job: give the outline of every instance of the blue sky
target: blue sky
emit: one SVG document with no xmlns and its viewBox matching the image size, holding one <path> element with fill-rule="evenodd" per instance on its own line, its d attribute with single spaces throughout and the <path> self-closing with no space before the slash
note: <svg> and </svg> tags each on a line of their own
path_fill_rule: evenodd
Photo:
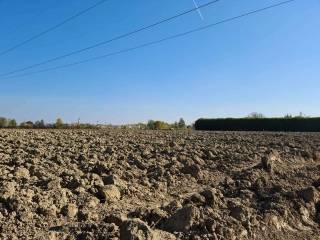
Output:
<svg viewBox="0 0 320 240">
<path fill-rule="evenodd" d="M 240 117 L 255 111 L 263 113 L 268 116 L 281 116 L 287 113 L 298 114 L 300 111 L 311 116 L 319 116 L 320 94 L 320 14 L 320 2 L 316 0 L 297 0 L 293 3 L 191 35 L 128 53 L 70 68 L 8 80 L 0 78 L 0 116 L 15 118 L 19 121 L 44 119 L 47 123 L 60 117 L 69 122 L 75 122 L 79 117 L 83 122 L 120 124 L 124 123 L 145 122 L 149 119 L 159 119 L 172 122 L 182 117 L 190 123 L 201 117 Z M 193 0 L 125 0 L 119 1 L 112 0 L 56 30 L 12 52 L 0 57 L 0 74 L 13 70 L 73 51 L 113 37 L 189 9 L 193 7 Z M 50 0 L 42 1 L 0 0 L 0 50 L 3 50 L 57 23 L 96 2 L 80 0 Z M 38 70 L 88 58 L 155 40 L 279 2 L 274 0 L 221 0 L 220 2 L 202 10 L 204 20 L 195 12 L 166 24 L 90 51 L 35 69 Z M 207 0 L 197 0 L 198 4 L 205 4 Z"/>
</svg>

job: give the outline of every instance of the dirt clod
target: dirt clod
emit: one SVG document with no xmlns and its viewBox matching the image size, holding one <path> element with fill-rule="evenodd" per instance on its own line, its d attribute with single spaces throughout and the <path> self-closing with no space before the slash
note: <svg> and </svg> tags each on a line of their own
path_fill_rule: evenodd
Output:
<svg viewBox="0 0 320 240">
<path fill-rule="evenodd" d="M 78 209 L 76 205 L 74 204 L 70 204 L 66 205 L 64 208 L 63 206 L 62 212 L 64 215 L 70 218 L 72 218 L 76 216 L 78 212 Z"/>
<path fill-rule="evenodd" d="M 279 153 L 277 151 L 273 150 L 269 152 L 269 153 L 262 157 L 261 162 L 262 166 L 267 172 L 272 173 L 273 170 L 275 166 L 276 162 L 279 158 Z"/>
<path fill-rule="evenodd" d="M 307 202 L 315 202 L 317 195 L 318 194 L 316 189 L 314 189 L 316 188 L 312 186 L 307 188 L 306 188 L 299 191 L 298 194 L 301 197 Z"/>
<path fill-rule="evenodd" d="M 114 185 L 105 185 L 107 186 L 100 187 L 99 190 L 99 195 L 102 202 L 109 201 L 116 201 L 120 199 L 121 198 L 121 194 L 118 188 Z"/>
<path fill-rule="evenodd" d="M 29 171 L 29 170 L 23 167 L 17 167 L 19 168 L 15 169 L 15 176 L 19 179 L 28 179 L 30 178 Z"/>
<path fill-rule="evenodd" d="M 120 230 L 120 239 L 123 240 L 133 240 L 131 239 L 140 240 L 158 240 L 158 239 L 148 225 L 139 219 L 131 219 L 122 223 Z"/>
<path fill-rule="evenodd" d="M 163 228 L 168 231 L 171 232 L 185 232 L 189 230 L 193 225 L 197 221 L 198 221 L 200 216 L 200 212 L 198 208 L 192 205 L 188 206 L 186 206 L 181 209 L 180 209 L 164 222 Z"/>
</svg>

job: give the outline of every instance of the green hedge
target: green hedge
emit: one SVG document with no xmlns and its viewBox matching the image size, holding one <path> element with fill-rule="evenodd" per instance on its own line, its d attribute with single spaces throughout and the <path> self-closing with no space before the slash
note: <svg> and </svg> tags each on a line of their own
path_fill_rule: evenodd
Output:
<svg viewBox="0 0 320 240">
<path fill-rule="evenodd" d="M 280 131 L 303 132 L 320 132 L 320 118 L 263 118 L 259 119 L 241 118 L 227 118 L 223 119 L 200 119 L 195 122 L 195 130 L 218 131 Z"/>
</svg>

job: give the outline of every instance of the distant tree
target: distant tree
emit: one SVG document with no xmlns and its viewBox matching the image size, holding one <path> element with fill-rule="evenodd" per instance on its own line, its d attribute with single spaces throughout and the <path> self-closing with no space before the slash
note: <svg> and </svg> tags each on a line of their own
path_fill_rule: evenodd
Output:
<svg viewBox="0 0 320 240">
<path fill-rule="evenodd" d="M 284 117 L 284 118 L 289 119 L 289 118 L 293 118 L 294 117 L 290 114 L 286 114 Z"/>
<path fill-rule="evenodd" d="M 39 120 L 41 121 L 36 121 L 34 125 L 36 125 L 33 127 L 37 128 L 41 128 L 39 129 L 44 128 L 45 128 L 45 124 L 44 120 Z"/>
<path fill-rule="evenodd" d="M 181 130 L 182 129 L 186 128 L 186 124 L 183 118 L 180 118 L 179 123 L 178 121 L 178 126 Z"/>
<path fill-rule="evenodd" d="M 63 120 L 60 118 L 59 117 L 56 121 L 55 126 L 55 128 L 62 128 L 64 125 Z"/>
<path fill-rule="evenodd" d="M 258 119 L 265 118 L 265 117 L 262 113 L 254 112 L 252 113 L 250 113 L 247 117 L 247 118 Z"/>
<path fill-rule="evenodd" d="M 155 128 L 155 121 L 153 120 L 149 120 L 147 124 L 147 129 L 152 130 L 156 129 Z"/>
<path fill-rule="evenodd" d="M 138 123 L 137 125 L 136 123 L 136 128 L 141 129 L 146 129 L 147 128 L 146 124 L 142 123 Z"/>
<path fill-rule="evenodd" d="M 45 128 L 45 123 L 43 119 L 41 120 L 40 121 L 40 126 L 43 128 Z"/>
<path fill-rule="evenodd" d="M 33 125 L 35 124 L 31 121 L 27 121 L 26 124 L 31 127 L 35 126 Z"/>
<path fill-rule="evenodd" d="M 156 130 L 160 130 L 162 128 L 162 124 L 161 121 L 155 121 L 154 124 L 154 129 Z"/>
<path fill-rule="evenodd" d="M 175 121 L 172 125 L 173 130 L 174 129 L 178 129 L 179 127 L 179 125 L 177 121 Z"/>
<path fill-rule="evenodd" d="M 162 121 L 155 121 L 154 124 L 154 129 L 157 130 L 163 130 L 170 129 L 170 125 L 169 124 Z"/>
<path fill-rule="evenodd" d="M 162 129 L 163 125 L 161 121 L 155 121 L 154 124 L 154 129 L 158 130 Z"/>
<path fill-rule="evenodd" d="M 5 117 L 0 117 L 0 128 L 4 128 L 8 126 L 8 119 L 4 118 Z"/>
<path fill-rule="evenodd" d="M 301 112 L 300 111 L 299 115 L 295 116 L 295 118 L 308 118 L 308 116 L 307 116 Z"/>
<path fill-rule="evenodd" d="M 11 128 L 16 128 L 17 127 L 17 123 L 15 119 L 10 119 L 8 123 L 8 127 Z"/>
<path fill-rule="evenodd" d="M 28 121 L 26 122 L 22 122 L 20 125 L 21 128 L 33 128 L 34 127 L 34 123 L 32 121 Z"/>
</svg>

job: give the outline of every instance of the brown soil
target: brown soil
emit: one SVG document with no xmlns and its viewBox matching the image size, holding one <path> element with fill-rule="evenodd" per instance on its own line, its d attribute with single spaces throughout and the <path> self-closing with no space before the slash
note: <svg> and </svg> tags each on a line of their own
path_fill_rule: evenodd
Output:
<svg viewBox="0 0 320 240">
<path fill-rule="evenodd" d="M 0 130 L 0 239 L 122 239 L 126 240 L 191 239 L 320 239 L 320 134 L 252 133 L 149 131 L 120 131 L 28 130 Z"/>
</svg>

